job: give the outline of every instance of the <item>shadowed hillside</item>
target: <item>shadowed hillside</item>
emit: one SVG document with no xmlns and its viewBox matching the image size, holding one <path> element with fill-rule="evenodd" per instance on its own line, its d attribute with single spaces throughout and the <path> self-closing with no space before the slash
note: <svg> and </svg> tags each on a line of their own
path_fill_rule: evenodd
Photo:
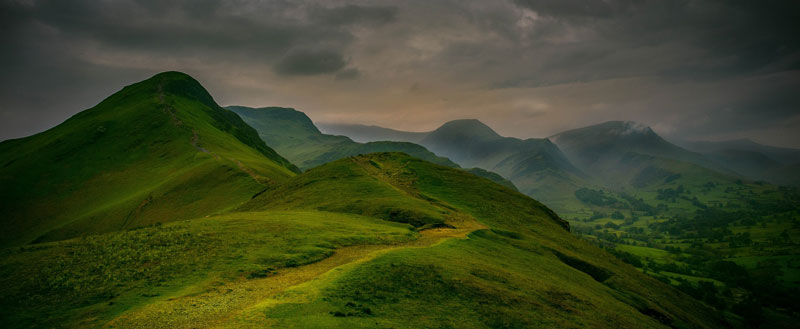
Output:
<svg viewBox="0 0 800 329">
<path fill-rule="evenodd" d="M 238 106 L 227 107 L 241 116 L 244 120 L 258 131 L 259 135 L 264 141 L 301 168 L 306 169 L 349 156 L 368 153 L 392 151 L 403 152 L 425 160 L 444 165 L 458 167 L 448 159 L 437 156 L 421 146 L 406 142 L 377 141 L 365 143 L 358 143 L 345 136 L 328 135 L 321 133 L 308 117 L 303 113 L 293 109 L 276 107 L 254 108 Z"/>
</svg>

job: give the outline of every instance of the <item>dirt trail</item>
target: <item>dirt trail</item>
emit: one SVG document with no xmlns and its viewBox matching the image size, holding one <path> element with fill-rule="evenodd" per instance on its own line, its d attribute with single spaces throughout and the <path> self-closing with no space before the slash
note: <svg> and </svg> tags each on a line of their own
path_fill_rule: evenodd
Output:
<svg viewBox="0 0 800 329">
<path fill-rule="evenodd" d="M 457 228 L 439 228 L 422 231 L 419 239 L 402 244 L 392 245 L 366 245 L 338 248 L 332 256 L 318 262 L 295 268 L 280 269 L 276 275 L 261 279 L 241 279 L 215 286 L 207 282 L 204 291 L 199 293 L 187 294 L 166 299 L 131 310 L 106 324 L 105 328 L 212 328 L 257 326 L 263 328 L 266 320 L 260 311 L 279 294 L 292 288 L 312 281 L 340 274 L 346 271 L 346 267 L 356 266 L 391 251 L 408 248 L 421 248 L 430 247 L 451 238 L 465 238 L 471 232 L 486 227 L 473 220 L 464 220 L 456 224 Z"/>
</svg>

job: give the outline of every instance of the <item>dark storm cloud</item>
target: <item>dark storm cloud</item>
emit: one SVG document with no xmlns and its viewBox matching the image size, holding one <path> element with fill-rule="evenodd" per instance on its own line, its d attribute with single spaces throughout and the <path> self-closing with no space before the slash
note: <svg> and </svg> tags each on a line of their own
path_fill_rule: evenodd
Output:
<svg viewBox="0 0 800 329">
<path fill-rule="evenodd" d="M 559 17 L 608 17 L 623 10 L 630 1 L 615 1 L 571 0 L 516 0 L 515 2 L 521 5 L 529 8 L 544 16 Z"/>
<path fill-rule="evenodd" d="M 345 67 L 346 63 L 341 54 L 333 51 L 325 50 L 315 50 L 302 49 L 290 52 L 286 56 L 276 63 L 275 70 L 279 75 L 313 75 L 336 72 Z"/>
<path fill-rule="evenodd" d="M 202 80 L 220 102 L 291 106 L 304 109 L 316 120 L 361 122 L 417 130 L 431 129 L 450 118 L 471 116 L 490 121 L 500 132 L 521 137 L 547 136 L 561 129 L 608 120 L 639 120 L 682 138 L 743 135 L 768 137 L 771 142 L 800 147 L 800 102 L 798 74 L 800 70 L 800 1 L 651 0 L 438 0 L 375 1 L 349 0 L 197 0 L 193 1 L 133 0 L 110 1 L 0 0 L 0 120 L 2 124 L 0 139 L 27 135 L 51 126 L 97 102 L 122 86 L 164 70 L 183 70 Z M 409 93 L 409 85 L 426 86 Z"/>
<path fill-rule="evenodd" d="M 526 75 L 500 81 L 499 86 L 541 85 L 634 76 L 653 75 L 676 78 L 701 79 L 728 77 L 745 74 L 766 73 L 800 69 L 800 40 L 795 31 L 800 30 L 800 2 L 792 1 L 673 1 L 619 0 L 598 1 L 516 0 L 516 4 L 537 14 L 539 19 L 532 24 L 537 33 L 532 34 L 535 50 L 553 50 L 554 56 L 544 60 L 543 70 L 536 76 Z M 585 34 L 574 41 L 560 44 L 546 41 L 550 36 L 569 35 L 571 31 Z"/>
<path fill-rule="evenodd" d="M 8 25 L 27 25 L 31 28 L 49 30 L 61 38 L 93 43 L 103 48 L 126 51 L 142 51 L 150 53 L 162 53 L 170 56 L 191 55 L 201 51 L 215 55 L 221 60 L 238 61 L 245 59 L 270 63 L 293 55 L 288 53 L 302 47 L 327 48 L 319 54 L 332 58 L 331 53 L 340 52 L 352 41 L 352 34 L 344 27 L 355 24 L 382 24 L 392 21 L 395 10 L 391 7 L 380 7 L 349 5 L 340 7 L 325 7 L 292 2 L 274 1 L 225 1 L 213 0 L 172 2 L 149 0 L 123 1 L 48 1 L 33 1 L 31 5 L 10 1 L 3 2 L 3 12 L 13 13 L 14 17 L 23 17 Z M 35 41 L 25 36 L 20 42 L 27 44 Z M 4 33 L 9 39 L 16 36 Z M 307 56 L 301 50 L 299 56 Z M 332 73 L 330 69 L 320 73 Z"/>
<path fill-rule="evenodd" d="M 333 8 L 319 7 L 315 7 L 310 12 L 311 17 L 317 21 L 335 26 L 340 25 L 358 24 L 379 25 L 391 22 L 396 19 L 397 11 L 397 7 L 379 6 L 368 7 L 353 5 L 347 5 Z"/>
</svg>

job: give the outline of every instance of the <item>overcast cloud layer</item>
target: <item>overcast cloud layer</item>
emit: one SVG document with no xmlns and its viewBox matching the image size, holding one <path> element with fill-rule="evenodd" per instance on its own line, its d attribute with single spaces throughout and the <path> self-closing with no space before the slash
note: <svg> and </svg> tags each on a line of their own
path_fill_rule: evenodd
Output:
<svg viewBox="0 0 800 329">
<path fill-rule="evenodd" d="M 659 133 L 675 138 L 696 139 L 750 138 L 768 144 L 800 148 L 800 1 L 664 1 L 630 0 L 584 1 L 567 0 L 405 1 L 297 1 L 199 0 L 188 1 L 130 0 L 126 1 L 0 0 L 0 139 L 22 137 L 50 128 L 125 86 L 164 70 L 179 70 L 198 78 L 222 105 L 287 106 L 306 112 L 314 121 L 374 124 L 403 130 L 424 131 L 456 118 L 478 118 L 509 137 L 542 137 L 568 129 L 610 120 L 635 120 L 651 126 Z"/>
</svg>

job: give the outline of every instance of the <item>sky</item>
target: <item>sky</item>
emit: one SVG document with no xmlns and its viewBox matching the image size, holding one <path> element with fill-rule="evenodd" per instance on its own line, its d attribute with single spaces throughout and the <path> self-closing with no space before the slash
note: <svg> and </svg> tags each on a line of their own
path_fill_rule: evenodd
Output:
<svg viewBox="0 0 800 329">
<path fill-rule="evenodd" d="M 507 137 L 545 137 L 565 130 L 612 120 L 632 120 L 649 126 L 667 138 L 697 140 L 751 139 L 765 144 L 800 148 L 800 25 L 800 2 L 791 0 L 687 1 L 614 0 L 596 1 L 557 0 L 281 1 L 221 0 L 163 1 L 159 0 L 0 0 L 0 140 L 31 135 L 52 127 L 128 85 L 163 71 L 178 70 L 197 78 L 221 105 L 286 106 L 305 112 L 316 122 L 369 124 L 410 131 L 428 131 L 452 119 L 477 118 Z"/>
</svg>

